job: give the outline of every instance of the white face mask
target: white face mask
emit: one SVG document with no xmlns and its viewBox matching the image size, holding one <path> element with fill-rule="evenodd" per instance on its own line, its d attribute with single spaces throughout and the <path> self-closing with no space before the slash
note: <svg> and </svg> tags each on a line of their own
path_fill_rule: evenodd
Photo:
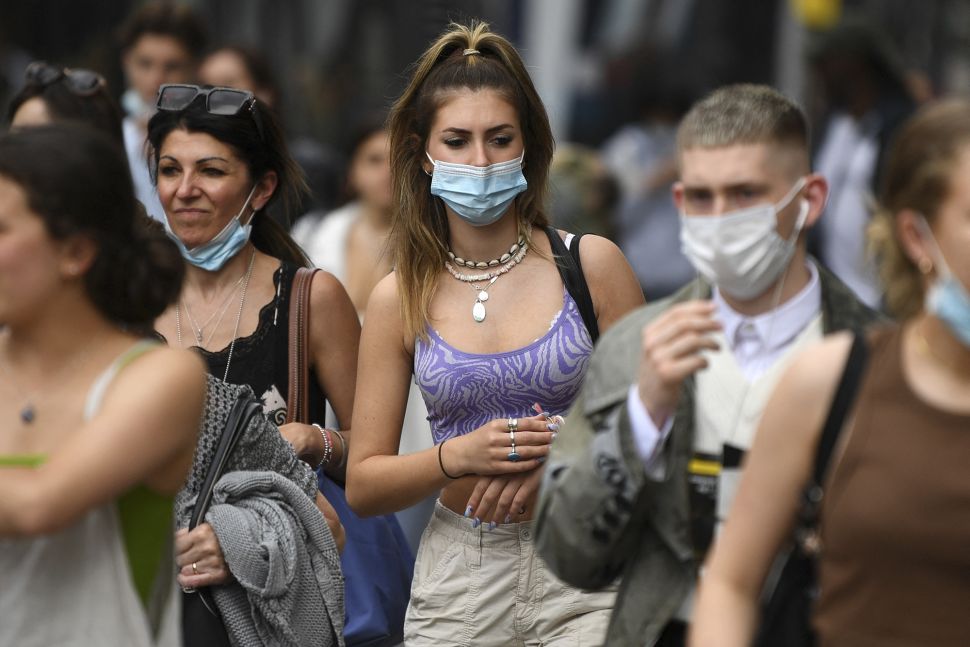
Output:
<svg viewBox="0 0 970 647">
<path fill-rule="evenodd" d="M 777 205 L 769 203 L 738 210 L 719 216 L 700 216 L 681 214 L 680 236 L 683 253 L 702 276 L 726 294 L 741 300 L 752 299 L 764 293 L 786 268 L 794 252 L 795 243 L 808 215 L 809 203 L 803 197 L 794 230 L 786 241 L 777 234 L 777 214 L 788 205 L 807 182 L 803 176 Z"/>
</svg>

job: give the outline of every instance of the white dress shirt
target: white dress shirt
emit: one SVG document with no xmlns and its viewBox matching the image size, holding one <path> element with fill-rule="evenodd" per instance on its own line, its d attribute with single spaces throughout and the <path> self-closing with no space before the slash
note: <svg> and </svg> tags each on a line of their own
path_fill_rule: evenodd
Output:
<svg viewBox="0 0 970 647">
<path fill-rule="evenodd" d="M 807 285 L 788 301 L 765 313 L 751 317 L 737 312 L 726 303 L 716 287 L 712 298 L 717 307 L 716 318 L 722 323 L 724 335 L 739 367 L 749 381 L 755 380 L 773 365 L 818 314 L 821 308 L 821 287 L 817 270 L 813 263 L 807 263 L 810 279 Z M 635 445 L 649 477 L 661 480 L 665 475 L 664 462 L 658 460 L 673 424 L 673 416 L 669 417 L 659 429 L 653 421 L 639 395 L 636 381 L 628 391 L 627 406 Z"/>
</svg>

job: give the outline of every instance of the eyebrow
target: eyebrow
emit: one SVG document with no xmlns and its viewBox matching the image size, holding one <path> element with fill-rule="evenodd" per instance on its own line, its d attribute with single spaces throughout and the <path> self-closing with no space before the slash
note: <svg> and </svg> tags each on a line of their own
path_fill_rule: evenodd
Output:
<svg viewBox="0 0 970 647">
<path fill-rule="evenodd" d="M 463 135 L 470 135 L 471 131 L 469 130 L 455 127 L 443 128 L 441 133 L 451 133 Z M 512 124 L 501 124 L 488 128 L 485 132 L 488 134 L 502 130 L 515 128 Z"/>
<path fill-rule="evenodd" d="M 229 160 L 218 156 L 211 156 L 209 157 L 201 158 L 195 161 L 196 164 L 206 163 L 212 161 L 220 161 L 225 163 L 229 163 Z M 180 163 L 178 159 L 170 155 L 162 155 L 159 160 L 167 159 L 177 163 Z"/>
</svg>

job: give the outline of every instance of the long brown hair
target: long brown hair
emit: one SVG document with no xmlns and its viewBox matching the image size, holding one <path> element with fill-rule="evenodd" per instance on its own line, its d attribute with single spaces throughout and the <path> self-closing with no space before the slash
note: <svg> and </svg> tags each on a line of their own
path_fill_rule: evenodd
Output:
<svg viewBox="0 0 970 647">
<path fill-rule="evenodd" d="M 519 54 L 506 39 L 490 31 L 487 23 L 478 22 L 468 26 L 452 23 L 416 62 L 411 82 L 393 106 L 389 119 L 392 183 L 395 207 L 389 243 L 401 298 L 401 311 L 407 335 L 424 337 L 437 279 L 445 262 L 449 231 L 443 204 L 430 193 L 430 178 L 422 168 L 429 132 L 437 110 L 448 98 L 449 92 L 464 88 L 474 91 L 485 89 L 495 90 L 515 108 L 522 128 L 525 153 L 523 171 L 529 187 L 515 199 L 520 225 L 546 226 L 545 202 L 548 176 L 554 145 L 546 111 Z"/>
</svg>

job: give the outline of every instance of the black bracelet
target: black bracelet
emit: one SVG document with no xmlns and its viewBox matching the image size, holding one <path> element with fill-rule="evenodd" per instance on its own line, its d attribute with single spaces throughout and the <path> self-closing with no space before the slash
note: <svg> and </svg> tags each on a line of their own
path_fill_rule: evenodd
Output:
<svg viewBox="0 0 970 647">
<path fill-rule="evenodd" d="M 438 446 L 438 459 L 440 468 L 443 474 L 449 479 L 454 480 L 462 477 L 459 476 L 453 476 L 448 473 L 445 469 L 442 458 L 442 449 L 445 443 L 449 439 L 445 439 Z"/>
</svg>

